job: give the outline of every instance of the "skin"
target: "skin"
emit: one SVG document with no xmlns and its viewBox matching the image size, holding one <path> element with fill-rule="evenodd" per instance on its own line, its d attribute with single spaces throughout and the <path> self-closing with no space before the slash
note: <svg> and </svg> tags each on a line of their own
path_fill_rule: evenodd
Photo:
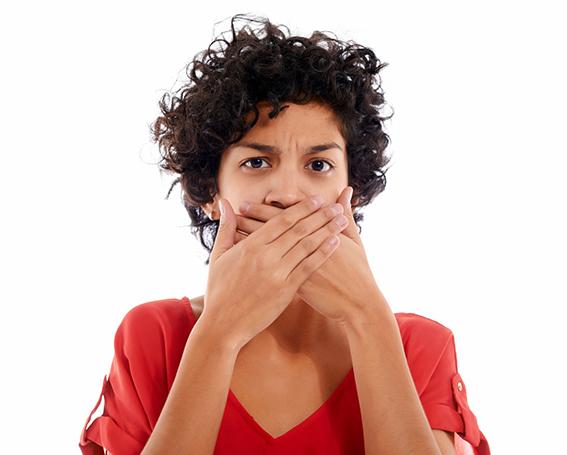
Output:
<svg viewBox="0 0 567 455">
<path fill-rule="evenodd" d="M 267 205 L 282 210 L 299 202 L 309 196 L 319 193 L 324 199 L 323 206 L 336 203 L 348 184 L 348 165 L 345 140 L 340 133 L 338 120 L 333 111 L 325 105 L 313 102 L 304 105 L 285 103 L 288 107 L 282 110 L 275 119 L 269 119 L 268 114 L 272 107 L 265 103 L 258 103 L 260 117 L 254 127 L 237 143 L 233 144 L 223 152 L 217 177 L 218 191 L 213 202 L 201 207 L 216 219 L 220 216 L 219 199 L 226 198 L 234 209 L 238 219 L 243 215 L 239 205 L 245 201 Z M 264 331 L 258 335 L 266 345 L 296 351 L 312 349 L 337 330 L 337 323 L 317 311 L 296 294 L 284 312 Z M 275 146 L 283 152 L 279 155 L 242 146 L 251 142 Z M 305 154 L 311 146 L 335 142 L 339 146 L 311 154 Z"/>
<path fill-rule="evenodd" d="M 341 326 L 332 316 L 338 316 L 343 307 L 348 308 L 345 313 L 353 316 L 349 324 L 355 325 L 354 315 L 367 303 L 357 295 L 356 288 L 372 289 L 375 285 L 352 215 L 348 180 L 346 147 L 333 112 L 325 106 L 313 103 L 302 105 L 291 104 L 274 119 L 267 118 L 268 106 L 259 106 L 261 116 L 257 124 L 238 144 L 234 144 L 223 153 L 217 178 L 219 191 L 212 203 L 204 205 L 203 209 L 210 214 L 219 214 L 219 198 L 226 198 L 235 209 L 244 201 L 254 202 L 252 211 L 237 216 L 239 229 L 250 234 L 272 216 L 314 194 L 323 196 L 325 206 L 338 202 L 343 205 L 349 224 L 340 236 L 341 243 L 330 259 L 314 274 L 313 285 L 303 290 L 305 299 L 297 293 L 284 312 L 261 335 L 263 343 L 305 350 L 326 344 L 325 334 L 331 333 Z M 160 431 L 153 432 L 153 446 L 145 448 L 144 453 L 161 453 L 160 444 L 170 443 L 173 438 L 159 435 L 177 432 L 173 427 L 183 418 L 202 418 L 202 413 L 191 414 L 190 409 L 180 407 L 179 403 L 191 403 L 191 408 L 216 409 L 214 421 L 217 426 L 224 406 L 225 392 L 221 403 L 219 393 L 200 393 L 208 388 L 226 390 L 234 365 L 234 359 L 225 362 L 224 375 L 215 370 L 216 383 L 209 380 L 197 390 L 191 387 L 205 368 L 211 368 L 211 363 L 202 355 L 195 358 L 179 372 L 172 392 L 160 419 Z M 368 428 L 379 428 L 376 422 L 389 412 L 372 392 L 378 379 L 378 390 L 392 390 L 405 397 L 408 393 L 398 386 L 400 375 L 381 375 L 380 366 L 400 364 L 403 354 L 400 343 L 396 354 L 390 347 L 391 335 L 383 339 L 375 331 L 363 332 L 359 325 L 360 338 L 352 334 L 356 383 L 360 385 L 363 423 Z M 407 426 L 408 421 L 421 419 L 423 428 L 423 414 L 414 417 L 416 406 L 410 407 L 403 404 L 409 400 L 401 399 L 395 404 L 402 409 L 393 416 L 401 422 L 393 421 L 385 434 L 394 429 L 408 438 L 414 437 L 423 447 L 427 435 L 422 431 L 418 441 Z M 453 433 L 440 430 L 431 430 L 439 449 L 435 454 L 454 455 Z M 281 155 L 277 156 L 242 147 L 242 142 L 252 142 L 272 145 L 282 150 Z M 333 148 L 306 156 L 305 151 L 312 146 L 326 143 L 335 142 L 341 149 Z M 368 453 L 377 453 L 376 437 L 369 437 L 365 432 L 365 446 L 369 447 Z M 385 340 L 388 350 L 376 349 L 378 356 L 359 340 L 369 338 L 372 346 L 380 346 Z M 329 285 L 346 282 L 345 290 L 337 289 Z M 376 298 L 369 301 L 380 301 L 382 297 L 376 285 Z M 184 442 L 187 448 L 195 439 L 193 435 Z M 217 396 L 216 406 L 211 406 L 210 396 Z M 199 441 L 211 447 L 215 440 Z M 261 156 L 263 160 L 254 160 L 255 169 L 249 159 Z M 403 440 L 395 434 L 388 442 Z M 406 383 L 410 383 L 411 379 L 407 370 Z M 359 264 L 358 269 L 353 271 L 352 264 Z M 332 166 L 318 160 L 328 160 Z M 362 280 L 363 287 L 354 278 Z M 184 395 L 189 390 L 193 395 Z"/>
</svg>

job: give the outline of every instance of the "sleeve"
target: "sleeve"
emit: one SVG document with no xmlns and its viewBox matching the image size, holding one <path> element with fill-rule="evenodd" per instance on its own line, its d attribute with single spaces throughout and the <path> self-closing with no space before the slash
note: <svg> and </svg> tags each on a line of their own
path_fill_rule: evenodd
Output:
<svg viewBox="0 0 567 455">
<path fill-rule="evenodd" d="M 447 341 L 439 356 L 432 374 L 420 397 L 425 412 L 432 429 L 438 429 L 457 433 L 455 440 L 455 446 L 457 450 L 457 455 L 490 455 L 489 445 L 484 435 L 479 428 L 476 417 L 468 405 L 466 384 L 458 371 L 455 344 L 453 333 L 447 328 L 448 335 Z"/>
<path fill-rule="evenodd" d="M 126 315 L 116 331 L 114 342 L 114 353 L 109 374 L 104 376 L 100 395 L 82 430 L 79 445 L 83 455 L 100 455 L 108 453 L 112 455 L 140 455 L 151 432 L 148 410 L 144 397 L 152 393 L 152 385 L 146 373 L 148 368 L 144 366 L 148 361 L 148 353 L 141 346 L 141 340 L 148 323 L 141 320 L 142 312 L 137 308 Z M 104 409 L 102 415 L 98 417 L 88 426 L 92 416 L 98 408 L 104 396 Z"/>
</svg>

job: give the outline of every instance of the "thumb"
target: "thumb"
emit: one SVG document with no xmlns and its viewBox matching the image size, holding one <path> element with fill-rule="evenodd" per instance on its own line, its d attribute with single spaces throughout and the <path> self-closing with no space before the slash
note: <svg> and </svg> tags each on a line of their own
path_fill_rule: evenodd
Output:
<svg viewBox="0 0 567 455">
<path fill-rule="evenodd" d="M 225 253 L 229 249 L 234 246 L 234 243 L 237 223 L 235 215 L 231 205 L 226 199 L 221 198 L 219 201 L 220 213 L 221 211 L 220 221 L 217 233 L 211 255 L 211 262 L 213 262 Z"/>
<path fill-rule="evenodd" d="M 341 233 L 345 235 L 358 243 L 359 243 L 360 239 L 359 233 L 355 222 L 352 210 L 351 203 L 352 196 L 353 192 L 353 188 L 351 186 L 347 186 L 343 191 L 339 197 L 337 202 L 342 205 L 344 210 L 343 214 L 347 219 L 349 223 L 348 225 Z"/>
</svg>

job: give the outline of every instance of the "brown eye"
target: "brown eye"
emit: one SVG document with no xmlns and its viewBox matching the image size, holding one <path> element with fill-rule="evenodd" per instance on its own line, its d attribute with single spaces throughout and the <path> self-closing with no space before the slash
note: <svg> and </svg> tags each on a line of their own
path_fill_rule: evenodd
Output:
<svg viewBox="0 0 567 455">
<path fill-rule="evenodd" d="M 244 166 L 245 164 L 249 162 L 253 162 L 257 163 L 262 161 L 266 161 L 262 158 L 258 157 L 254 158 L 252 158 L 247 160 L 244 162 L 243 162 L 241 166 L 248 167 L 250 168 L 250 166 Z M 259 167 L 253 166 L 251 167 L 254 169 L 260 169 Z"/>
<path fill-rule="evenodd" d="M 321 159 L 317 159 L 310 162 L 309 165 L 312 165 L 313 163 L 317 163 L 317 167 L 311 169 L 318 173 L 327 173 L 331 171 L 335 166 L 329 162 Z M 262 167 L 257 166 L 254 164 L 258 164 L 261 166 L 262 161 L 267 163 L 266 158 L 260 157 L 255 157 L 247 160 L 243 162 L 240 166 L 249 168 L 254 169 L 262 169 Z M 321 169 L 321 163 L 326 164 L 330 167 L 327 170 Z M 250 163 L 253 165 L 249 166 L 246 164 Z"/>
<path fill-rule="evenodd" d="M 316 159 L 318 160 L 314 160 L 310 163 L 309 163 L 310 165 L 314 163 L 323 163 L 328 165 L 329 167 L 329 168 L 326 172 L 330 171 L 334 166 L 330 163 L 328 161 L 324 160 Z M 318 165 L 317 168 L 318 169 L 320 168 L 320 165 Z M 319 170 L 317 170 L 317 172 L 321 172 L 323 171 Z"/>
</svg>

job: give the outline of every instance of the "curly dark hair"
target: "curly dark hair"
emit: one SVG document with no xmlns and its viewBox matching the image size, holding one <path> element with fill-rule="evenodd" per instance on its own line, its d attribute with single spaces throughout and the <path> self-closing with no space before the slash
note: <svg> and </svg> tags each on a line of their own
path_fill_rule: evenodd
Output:
<svg viewBox="0 0 567 455">
<path fill-rule="evenodd" d="M 383 121 L 392 118 L 379 116 L 379 108 L 385 104 L 378 72 L 388 63 L 381 63 L 372 50 L 350 41 L 344 42 L 316 30 L 310 37 L 289 36 L 289 28 L 284 25 L 288 36 L 266 18 L 237 14 L 231 18 L 232 40 L 228 42 L 222 34 L 211 43 L 207 49 L 198 53 L 185 69 L 189 81 L 175 92 L 172 98 L 168 92 L 159 101 L 161 114 L 150 127 L 153 143 L 159 143 L 161 170 L 179 174 L 169 189 L 166 200 L 176 184 L 181 182 L 183 203 L 191 219 L 191 232 L 198 235 L 201 243 L 210 255 L 204 264 L 209 265 L 210 256 L 219 227 L 219 220 L 210 220 L 200 206 L 212 201 L 218 190 L 216 180 L 222 153 L 230 145 L 238 141 L 255 125 L 259 115 L 257 102 L 269 102 L 272 108 L 268 118 L 276 117 L 285 101 L 301 105 L 312 101 L 325 104 L 333 109 L 339 120 L 341 133 L 347 147 L 349 185 L 353 187 L 353 215 L 359 231 L 363 215 L 357 211 L 372 201 L 386 186 L 386 166 L 391 158 L 384 152 L 391 139 L 383 130 Z M 253 30 L 248 24 L 236 31 L 233 23 L 240 18 L 261 24 L 260 30 Z M 252 121 L 246 124 L 246 113 L 255 112 Z M 217 51 L 211 47 L 216 43 L 222 44 Z"/>
</svg>

